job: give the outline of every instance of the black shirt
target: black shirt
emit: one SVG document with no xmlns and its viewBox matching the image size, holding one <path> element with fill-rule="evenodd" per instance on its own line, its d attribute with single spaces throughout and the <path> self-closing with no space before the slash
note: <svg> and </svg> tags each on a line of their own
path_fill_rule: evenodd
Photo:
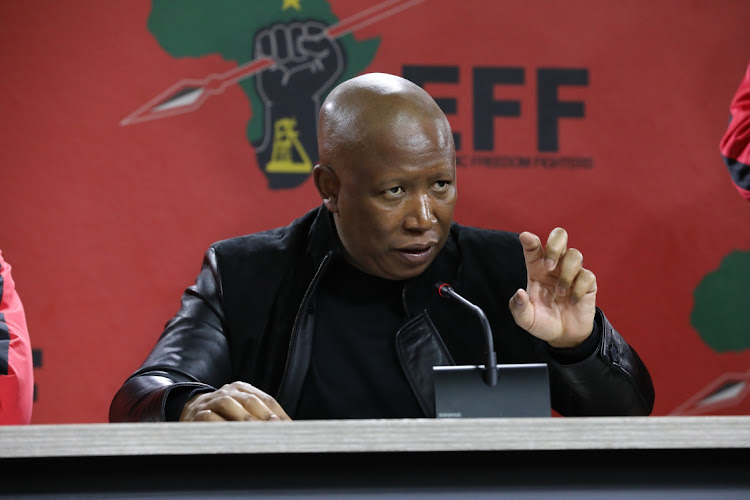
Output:
<svg viewBox="0 0 750 500">
<path fill-rule="evenodd" d="M 396 418 L 415 418 L 424 416 L 404 374 L 396 354 L 395 341 L 397 331 L 408 319 L 401 298 L 403 282 L 383 279 L 362 272 L 340 258 L 331 264 L 319 287 L 316 306 L 317 312 L 310 364 L 296 413 L 295 419 Z"/>
</svg>

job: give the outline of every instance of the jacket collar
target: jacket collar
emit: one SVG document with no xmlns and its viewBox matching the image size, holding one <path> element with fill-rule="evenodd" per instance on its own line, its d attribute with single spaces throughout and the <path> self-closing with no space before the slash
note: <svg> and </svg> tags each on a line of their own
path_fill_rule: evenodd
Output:
<svg viewBox="0 0 750 500">
<path fill-rule="evenodd" d="M 307 254 L 311 257 L 314 268 L 317 268 L 328 253 L 332 252 L 337 255 L 343 255 L 343 248 L 338 237 L 333 219 L 333 216 L 325 206 L 321 204 L 318 208 L 308 234 Z"/>
</svg>

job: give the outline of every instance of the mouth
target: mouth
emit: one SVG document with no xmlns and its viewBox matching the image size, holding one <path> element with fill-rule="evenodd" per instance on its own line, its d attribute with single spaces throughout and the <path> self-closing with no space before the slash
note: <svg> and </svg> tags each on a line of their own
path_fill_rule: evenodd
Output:
<svg viewBox="0 0 750 500">
<path fill-rule="evenodd" d="M 419 244 L 411 245 L 397 249 L 397 251 L 404 259 L 413 264 L 422 264 L 428 260 L 429 260 L 435 248 L 435 244 L 431 243 Z"/>
</svg>

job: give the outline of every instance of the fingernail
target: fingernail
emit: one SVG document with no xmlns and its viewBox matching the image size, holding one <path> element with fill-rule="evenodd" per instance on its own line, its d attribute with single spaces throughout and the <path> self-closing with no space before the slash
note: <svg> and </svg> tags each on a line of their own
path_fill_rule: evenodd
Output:
<svg viewBox="0 0 750 500">
<path fill-rule="evenodd" d="M 568 290 L 564 287 L 559 285 L 557 287 L 557 294 L 561 296 L 562 296 L 566 295 L 567 291 Z"/>
<path fill-rule="evenodd" d="M 545 268 L 550 271 L 554 269 L 555 265 L 555 263 L 552 259 L 546 258 L 544 262 Z"/>
<path fill-rule="evenodd" d="M 514 300 L 517 305 L 523 305 L 523 301 L 520 295 L 516 294 L 514 297 Z"/>
</svg>

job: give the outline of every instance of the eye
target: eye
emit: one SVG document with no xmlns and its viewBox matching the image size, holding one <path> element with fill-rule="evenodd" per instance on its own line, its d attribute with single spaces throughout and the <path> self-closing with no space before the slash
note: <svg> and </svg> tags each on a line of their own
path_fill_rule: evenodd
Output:
<svg viewBox="0 0 750 500">
<path fill-rule="evenodd" d="M 443 180 L 439 180 L 434 183 L 434 189 L 439 192 L 444 192 L 447 190 L 451 183 L 450 181 Z"/>
<path fill-rule="evenodd" d="M 390 188 L 385 191 L 385 194 L 390 197 L 396 197 L 403 193 L 404 189 L 400 186 L 396 186 Z"/>
</svg>

